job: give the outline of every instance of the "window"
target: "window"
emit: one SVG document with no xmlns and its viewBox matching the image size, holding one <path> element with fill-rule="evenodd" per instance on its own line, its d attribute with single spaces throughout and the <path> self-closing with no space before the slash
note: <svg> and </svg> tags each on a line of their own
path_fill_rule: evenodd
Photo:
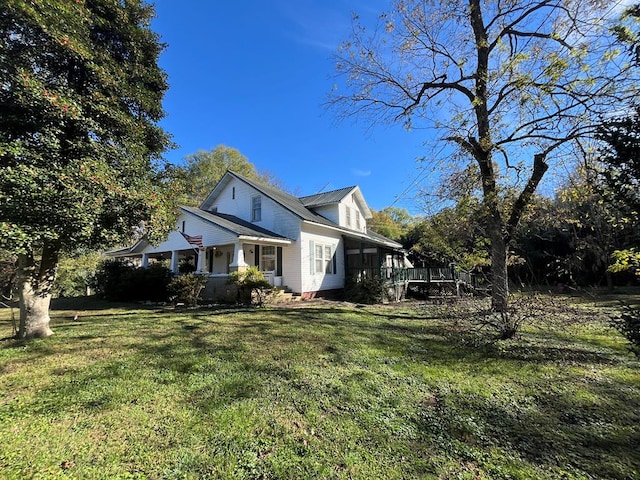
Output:
<svg viewBox="0 0 640 480">
<path fill-rule="evenodd" d="M 182 227 L 181 232 L 184 233 L 185 231 L 185 229 L 186 221 L 182 221 Z"/>
<path fill-rule="evenodd" d="M 315 270 L 317 273 L 322 272 L 324 271 L 323 252 L 324 252 L 323 247 L 322 245 L 316 244 L 315 249 Z"/>
<path fill-rule="evenodd" d="M 355 213 L 356 219 L 356 229 L 360 230 L 361 227 L 360 222 L 360 213 L 357 209 Z"/>
<path fill-rule="evenodd" d="M 320 273 L 331 274 L 336 273 L 336 259 L 334 254 L 333 256 L 333 249 L 331 245 L 316 244 L 311 246 L 311 254 L 312 258 L 311 267 L 311 274 Z"/>
<path fill-rule="evenodd" d="M 254 196 L 256 197 L 252 197 L 251 214 L 251 218 L 253 222 L 256 222 L 261 221 L 261 197 L 259 196 Z"/>
<path fill-rule="evenodd" d="M 276 271 L 276 246 L 262 246 L 261 249 L 260 270 L 265 271 Z"/>
<path fill-rule="evenodd" d="M 346 226 L 349 227 L 351 226 L 351 208 L 348 206 L 346 206 Z"/>
<path fill-rule="evenodd" d="M 232 187 L 232 199 L 235 199 L 235 187 Z"/>
<path fill-rule="evenodd" d="M 330 274 L 333 273 L 332 256 L 331 247 L 329 246 L 325 246 L 324 249 L 324 255 L 323 259 L 324 263 L 324 270 L 326 274 Z"/>
</svg>

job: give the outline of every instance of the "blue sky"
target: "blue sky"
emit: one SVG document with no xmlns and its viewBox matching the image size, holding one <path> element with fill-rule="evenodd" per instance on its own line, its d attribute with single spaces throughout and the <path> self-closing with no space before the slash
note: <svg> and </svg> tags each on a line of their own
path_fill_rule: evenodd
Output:
<svg viewBox="0 0 640 480">
<path fill-rule="evenodd" d="M 336 113 L 325 108 L 323 104 L 336 81 L 332 56 L 340 43 L 349 37 L 352 12 L 373 18 L 388 8 L 390 2 L 378 0 L 252 0 L 241 2 L 194 0 L 157 0 L 153 28 L 168 46 L 159 63 L 168 74 L 170 87 L 163 102 L 167 115 L 161 125 L 171 133 L 178 148 L 166 154 L 168 161 L 179 164 L 185 156 L 198 150 L 209 150 L 220 144 L 236 148 L 260 170 L 269 170 L 295 194 L 304 195 L 359 184 L 370 207 L 378 210 L 391 205 L 407 208 L 411 213 L 419 213 L 413 199 L 416 192 L 416 178 L 424 186 L 424 176 L 416 159 L 428 153 L 424 147 L 424 131 L 407 132 L 400 126 L 381 126 L 370 128 L 367 123 L 348 120 L 338 123 Z"/>
</svg>

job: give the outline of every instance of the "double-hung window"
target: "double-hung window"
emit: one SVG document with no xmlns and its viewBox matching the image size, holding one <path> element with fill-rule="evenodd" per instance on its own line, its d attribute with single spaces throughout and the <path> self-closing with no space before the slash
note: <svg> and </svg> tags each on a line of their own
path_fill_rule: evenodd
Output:
<svg viewBox="0 0 640 480">
<path fill-rule="evenodd" d="M 260 270 L 265 271 L 276 271 L 276 246 L 262 246 L 261 249 Z"/>
<path fill-rule="evenodd" d="M 312 267 L 312 273 L 317 273 L 334 274 L 336 269 L 335 262 L 336 260 L 330 245 L 325 245 L 317 243 L 313 246 Z"/>
<path fill-rule="evenodd" d="M 259 196 L 254 196 L 251 200 L 251 216 L 252 222 L 257 222 L 261 221 L 261 197 Z"/>
</svg>

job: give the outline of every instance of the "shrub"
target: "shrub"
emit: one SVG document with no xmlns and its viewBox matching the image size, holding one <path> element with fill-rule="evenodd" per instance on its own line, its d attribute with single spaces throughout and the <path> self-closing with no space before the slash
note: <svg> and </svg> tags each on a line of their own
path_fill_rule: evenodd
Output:
<svg viewBox="0 0 640 480">
<path fill-rule="evenodd" d="M 189 273 L 172 278 L 168 286 L 168 291 L 170 300 L 175 303 L 183 303 L 188 306 L 196 306 L 200 294 L 206 285 L 208 278 L 205 276 Z"/>
<path fill-rule="evenodd" d="M 241 304 L 262 306 L 269 295 L 273 292 L 273 288 L 265 278 L 263 273 L 255 266 L 251 266 L 243 271 L 237 271 L 230 274 L 227 283 L 235 285 L 237 289 L 237 301 Z"/>
<path fill-rule="evenodd" d="M 630 343 L 629 350 L 635 354 L 637 358 L 640 358 L 640 308 L 635 308 L 628 305 L 624 305 L 619 316 L 612 318 L 611 322 L 612 326 L 620 332 Z"/>
<path fill-rule="evenodd" d="M 345 287 L 345 300 L 356 303 L 373 304 L 382 302 L 385 298 L 384 280 L 380 277 L 370 278 L 366 277 L 361 279 L 349 278 L 347 279 Z"/>
<path fill-rule="evenodd" d="M 168 292 L 167 288 L 172 276 L 172 272 L 161 264 L 153 264 L 146 268 L 138 268 L 129 262 L 117 259 L 110 259 L 102 263 L 96 273 L 95 289 L 98 295 L 110 301 L 154 301 L 159 302 L 168 301 Z"/>
<path fill-rule="evenodd" d="M 126 260 L 114 259 L 104 260 L 98 267 L 95 276 L 94 285 L 97 295 L 108 300 L 117 300 L 122 298 L 125 293 L 123 286 L 124 277 L 136 268 L 135 266 Z"/>
<path fill-rule="evenodd" d="M 191 259 L 182 259 L 179 264 L 178 268 L 178 272 L 182 274 L 186 274 L 196 272 L 197 268 L 191 261 Z"/>
</svg>

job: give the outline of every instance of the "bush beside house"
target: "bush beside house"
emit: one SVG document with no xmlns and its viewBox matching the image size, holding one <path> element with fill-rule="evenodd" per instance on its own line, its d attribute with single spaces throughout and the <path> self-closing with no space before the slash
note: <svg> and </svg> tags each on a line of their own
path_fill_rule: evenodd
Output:
<svg viewBox="0 0 640 480">
<path fill-rule="evenodd" d="M 107 300 L 114 301 L 144 301 L 165 302 L 169 300 L 168 286 L 172 277 L 171 271 L 160 263 L 151 265 L 147 268 L 139 268 L 130 263 L 116 259 L 104 261 L 96 273 L 96 291 L 98 295 Z"/>
</svg>

